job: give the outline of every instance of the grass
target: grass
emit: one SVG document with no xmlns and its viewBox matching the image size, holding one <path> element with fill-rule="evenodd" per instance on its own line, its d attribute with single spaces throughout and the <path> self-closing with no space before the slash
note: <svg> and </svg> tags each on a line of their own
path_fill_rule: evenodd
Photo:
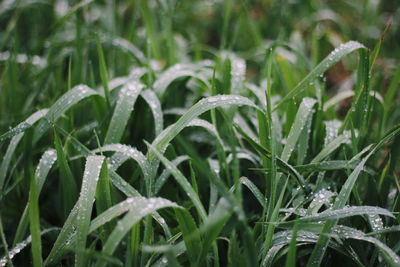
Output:
<svg viewBox="0 0 400 267">
<path fill-rule="evenodd" d="M 399 22 L 400 6 L 394 1 L 264 1 L 260 0 L 188 1 L 60 1 L 5 1 L 0 6 L 0 266 L 281 266 L 400 266 L 400 149 L 400 104 Z"/>
</svg>

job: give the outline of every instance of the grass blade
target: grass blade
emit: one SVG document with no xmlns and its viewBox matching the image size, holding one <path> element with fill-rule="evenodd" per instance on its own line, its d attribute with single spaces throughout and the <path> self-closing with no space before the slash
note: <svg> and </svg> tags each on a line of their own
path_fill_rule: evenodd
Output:
<svg viewBox="0 0 400 267">
<path fill-rule="evenodd" d="M 126 214 L 124 218 L 120 220 L 107 240 L 107 241 L 103 248 L 103 253 L 107 255 L 112 255 L 115 250 L 123 238 L 126 234 L 132 227 L 136 223 L 146 216 L 149 215 L 159 209 L 164 208 L 171 207 L 178 208 L 179 206 L 172 202 L 168 200 L 161 198 L 151 198 L 147 199 L 142 197 L 143 198 L 135 198 L 133 202 L 135 206 L 132 210 Z M 98 262 L 98 267 L 107 265 L 104 263 Z"/>
<path fill-rule="evenodd" d="M 146 142 L 147 145 L 152 153 L 154 153 L 162 162 L 165 166 L 171 173 L 178 183 L 182 188 L 191 200 L 196 208 L 199 214 L 203 221 L 204 221 L 207 216 L 205 209 L 198 196 L 190 184 L 181 172 L 166 158 L 152 145 L 151 145 Z"/>
<path fill-rule="evenodd" d="M 317 66 L 299 83 L 284 97 L 282 99 L 274 108 L 274 110 L 276 109 L 300 93 L 308 87 L 310 83 L 312 83 L 321 75 L 327 70 L 335 64 L 343 57 L 358 49 L 366 49 L 363 45 L 357 42 L 353 41 L 349 41 L 349 42 L 342 44 L 333 51 L 321 62 Z"/>
<path fill-rule="evenodd" d="M 49 128 L 52 122 L 54 122 L 61 116 L 70 108 L 80 101 L 88 97 L 95 95 L 100 95 L 96 92 L 85 85 L 77 85 L 62 96 L 51 106 L 47 113 L 44 117 L 39 123 L 35 129 L 33 139 L 33 143 L 36 143 Z"/>
<path fill-rule="evenodd" d="M 177 135 L 194 119 L 203 113 L 211 109 L 214 109 L 221 106 L 232 105 L 239 105 L 237 106 L 245 105 L 253 107 L 259 109 L 255 104 L 248 99 L 244 97 L 232 95 L 216 95 L 218 96 L 213 96 L 203 99 L 198 102 L 193 106 L 175 123 L 171 126 L 165 129 L 155 140 L 152 144 L 155 147 L 163 153 L 171 140 Z M 147 157 L 150 161 L 154 159 L 154 154 L 150 152 Z"/>
<path fill-rule="evenodd" d="M 79 267 L 82 266 L 86 266 L 86 261 L 84 251 L 86 247 L 86 241 L 88 233 L 93 204 L 95 197 L 95 195 L 97 184 L 100 174 L 104 158 L 103 156 L 89 156 L 86 161 L 85 169 L 80 195 L 77 204 L 77 214 L 76 221 L 77 237 L 76 252 L 75 261 L 75 265 Z"/>
<path fill-rule="evenodd" d="M 144 86 L 144 85 L 137 81 L 131 81 L 121 89 L 115 109 L 109 125 L 105 139 L 103 144 L 108 144 L 119 143 L 124 131 L 127 124 L 137 98 Z"/>
<path fill-rule="evenodd" d="M 201 249 L 201 245 L 202 243 L 200 237 L 200 233 L 192 217 L 189 212 L 183 209 L 176 209 L 175 212 L 176 218 L 179 224 L 179 227 L 181 231 L 189 257 L 189 259 L 192 265 L 196 265 L 198 254 Z"/>
<path fill-rule="evenodd" d="M 395 136 L 400 133 L 400 126 L 396 126 L 385 135 L 374 147 L 368 155 L 364 157 L 350 175 L 343 186 L 333 206 L 333 209 L 340 209 L 344 207 L 347 202 L 350 195 L 353 187 L 359 175 L 367 161 L 373 154 L 383 146 L 383 144 Z M 317 243 L 310 257 L 307 265 L 310 266 L 320 265 L 324 255 L 330 239 L 327 235 L 336 224 L 338 222 L 335 220 L 325 222 L 322 234 L 319 238 Z"/>
<path fill-rule="evenodd" d="M 142 96 L 149 106 L 153 115 L 153 117 L 155 125 L 155 136 L 157 136 L 160 134 L 164 127 L 163 126 L 163 115 L 161 107 L 161 104 L 156 94 L 151 90 L 143 90 L 140 95 Z"/>
<path fill-rule="evenodd" d="M 12 138 L 5 154 L 2 160 L 0 168 L 0 192 L 2 195 L 2 191 L 12 156 L 14 153 L 17 146 L 21 140 L 24 134 L 24 133 L 21 132 L 14 136 Z M 47 114 L 48 110 L 49 109 L 43 109 L 36 112 L 29 117 L 23 122 L 20 124 L 25 124 L 32 125 L 37 121 Z M 18 130 L 14 131 L 18 133 Z"/>
<path fill-rule="evenodd" d="M 66 218 L 68 214 L 74 205 L 76 201 L 78 193 L 77 192 L 77 186 L 71 170 L 68 164 L 66 152 L 65 153 L 60 139 L 56 131 L 54 131 L 55 146 L 57 153 L 57 159 L 60 172 L 60 186 L 62 194 L 63 206 L 63 210 L 64 218 Z"/>
</svg>

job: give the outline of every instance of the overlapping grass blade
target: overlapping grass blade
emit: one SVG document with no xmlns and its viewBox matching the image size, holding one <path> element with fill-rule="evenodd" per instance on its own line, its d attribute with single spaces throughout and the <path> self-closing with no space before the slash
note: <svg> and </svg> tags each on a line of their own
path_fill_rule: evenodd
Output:
<svg viewBox="0 0 400 267">
<path fill-rule="evenodd" d="M 320 162 L 327 157 L 332 153 L 342 144 L 346 143 L 350 143 L 350 133 L 346 131 L 343 134 L 337 137 L 323 148 L 312 160 L 311 163 L 316 163 Z"/>
<path fill-rule="evenodd" d="M 339 219 L 359 215 L 383 215 L 395 218 L 394 215 L 389 211 L 385 209 L 379 207 L 369 206 L 353 206 L 351 207 L 345 207 L 341 209 L 331 210 L 327 210 L 317 214 L 300 218 L 299 221 L 304 222 L 313 222 L 324 221 L 332 219 Z"/>
<path fill-rule="evenodd" d="M 96 92 L 85 85 L 77 85 L 62 96 L 51 106 L 47 113 L 39 123 L 35 129 L 33 138 L 33 142 L 36 143 L 49 128 L 52 122 L 54 122 L 61 116 L 69 109 L 77 103 L 82 100 L 91 96 L 96 95 L 100 95 Z"/>
<path fill-rule="evenodd" d="M 56 160 L 56 151 L 52 149 L 45 151 L 42 156 L 36 169 L 34 174 L 36 182 L 36 193 L 38 197 L 41 192 L 44 183 L 47 177 L 49 172 L 54 164 Z M 16 233 L 14 239 L 14 245 L 22 241 L 25 235 L 28 226 L 29 206 L 29 201 L 25 208 L 18 225 Z"/>
<path fill-rule="evenodd" d="M 286 162 L 289 161 L 291 155 L 298 141 L 302 131 L 306 126 L 309 119 L 313 112 L 313 107 L 317 101 L 311 98 L 304 98 L 299 108 L 294 122 L 292 126 L 288 136 L 286 145 L 285 145 L 281 155 L 281 159 Z"/>
<path fill-rule="evenodd" d="M 162 173 L 160 175 L 155 182 L 155 194 L 156 194 L 160 191 L 162 187 L 165 183 L 171 174 L 171 173 L 168 169 L 164 169 Z M 176 158 L 170 162 L 175 166 L 177 166 L 183 162 L 190 159 L 188 156 L 180 156 Z"/>
<path fill-rule="evenodd" d="M 22 241 L 17 243 L 12 249 L 7 252 L 9 253 L 1 258 L 0 259 L 0 266 L 6 266 L 9 261 L 10 260 L 11 260 L 26 247 L 32 242 L 32 237 L 30 234 L 26 239 Z M 50 232 L 60 230 L 57 228 L 49 228 L 40 232 L 40 235 L 42 235 L 46 234 Z"/>
<path fill-rule="evenodd" d="M 203 221 L 207 218 L 207 214 L 205 209 L 199 198 L 199 197 L 190 184 L 184 176 L 177 168 L 175 165 L 174 165 L 157 150 L 154 146 L 149 144 L 146 142 L 147 145 L 152 153 L 154 153 L 162 162 L 165 166 L 171 173 L 175 179 L 182 188 L 193 203 Z"/>
<path fill-rule="evenodd" d="M 130 81 L 121 89 L 115 109 L 109 125 L 105 139 L 103 144 L 108 144 L 119 143 L 132 112 L 135 103 L 137 98 L 141 91 L 145 86 L 139 82 L 134 80 L 135 81 Z"/>
<path fill-rule="evenodd" d="M 160 134 L 164 127 L 163 126 L 163 115 L 161 107 L 161 104 L 156 94 L 151 90 L 143 90 L 140 95 L 142 96 L 149 106 L 153 115 L 154 122 L 155 126 L 155 136 L 157 136 Z"/>
<path fill-rule="evenodd" d="M 5 153 L 1 163 L 0 170 L 0 192 L 3 192 L 2 191 L 8 170 L 11 160 L 12 156 L 14 153 L 17 146 L 21 140 L 24 134 L 25 133 L 21 132 L 14 136 L 13 136 L 7 149 L 6 153 Z M 48 110 L 49 109 L 43 109 L 36 112 L 30 116 L 23 122 L 19 125 L 32 125 L 37 121 L 47 114 Z M 14 133 L 19 132 L 19 130 L 10 130 Z M 14 128 L 14 129 L 19 127 L 18 126 Z M 7 132 L 6 135 L 8 135 Z"/>
<path fill-rule="evenodd" d="M 297 171 L 294 167 L 289 164 L 278 157 L 277 158 L 277 163 L 279 167 L 281 167 L 282 171 L 289 173 L 296 177 L 299 183 L 303 189 L 307 192 L 309 191 L 309 190 L 305 183 L 304 179 Z M 265 156 L 270 159 L 271 159 L 271 154 L 267 149 L 263 147 L 252 139 L 238 126 L 234 124 L 235 128 L 255 150 L 259 153 Z"/>
<path fill-rule="evenodd" d="M 396 126 L 387 133 L 374 147 L 361 161 L 353 171 L 348 178 L 342 188 L 333 206 L 334 210 L 343 208 L 347 202 L 350 195 L 359 175 L 367 161 L 371 156 L 383 146 L 383 144 L 395 136 L 400 133 L 400 126 Z M 317 243 L 310 257 L 307 265 L 312 266 L 316 264 L 319 265 L 321 262 L 324 255 L 330 239 L 327 235 L 331 232 L 332 227 L 336 226 L 337 220 L 330 220 L 325 223 L 322 233 L 319 238 Z"/>
<path fill-rule="evenodd" d="M 192 217 L 189 212 L 183 209 L 176 209 L 175 212 L 176 218 L 179 224 L 179 227 L 182 233 L 186 248 L 191 264 L 195 265 L 197 261 L 199 251 L 201 251 L 201 247 L 202 241 L 201 243 L 200 233 Z"/>
<path fill-rule="evenodd" d="M 158 149 L 162 154 L 171 140 L 177 135 L 194 119 L 203 113 L 211 109 L 214 109 L 221 106 L 234 105 L 239 105 L 237 106 L 245 105 L 259 109 L 255 104 L 248 99 L 244 97 L 232 95 L 216 95 L 218 96 L 213 96 L 202 99 L 193 106 L 175 123 L 166 129 L 153 141 L 152 145 Z M 150 161 L 154 159 L 154 153 L 150 152 L 147 157 Z"/>
<path fill-rule="evenodd" d="M 126 214 L 124 218 L 119 221 L 107 240 L 103 248 L 103 253 L 107 255 L 112 255 L 115 250 L 123 238 L 126 234 L 132 227 L 136 223 L 146 216 L 149 215 L 159 209 L 164 208 L 170 207 L 179 208 L 179 206 L 172 202 L 168 200 L 161 198 L 139 198 L 132 199 L 135 201 L 131 204 L 136 205 L 131 211 Z M 105 266 L 106 264 L 98 261 L 98 266 Z"/>
<path fill-rule="evenodd" d="M 62 190 L 63 216 L 66 218 L 69 212 L 73 207 L 78 195 L 76 183 L 71 170 L 67 161 L 67 156 L 64 150 L 60 139 L 56 131 L 54 131 L 55 146 L 57 153 L 57 159 L 59 168 L 60 176 L 60 187 L 66 190 Z"/>
<path fill-rule="evenodd" d="M 153 88 L 154 86 L 154 92 L 161 98 L 162 98 L 166 90 L 171 83 L 175 80 L 186 77 L 190 77 L 195 78 L 202 82 L 209 89 L 211 86 L 207 78 L 202 75 L 196 71 L 196 66 L 191 64 L 177 64 L 164 71 L 154 83 Z"/>
</svg>

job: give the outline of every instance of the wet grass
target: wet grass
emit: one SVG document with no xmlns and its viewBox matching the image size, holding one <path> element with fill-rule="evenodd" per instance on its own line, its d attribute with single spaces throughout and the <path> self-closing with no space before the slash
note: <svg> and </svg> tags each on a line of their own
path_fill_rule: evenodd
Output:
<svg viewBox="0 0 400 267">
<path fill-rule="evenodd" d="M 400 109 L 398 92 L 400 79 L 398 28 L 400 6 L 394 1 L 339 1 L 328 3 L 317 1 L 138 1 L 85 1 L 76 3 L 60 0 L 55 2 L 37 1 L 6 1 L 0 4 L 0 190 L 0 266 L 281 266 L 400 266 L 400 210 L 399 181 Z"/>
</svg>

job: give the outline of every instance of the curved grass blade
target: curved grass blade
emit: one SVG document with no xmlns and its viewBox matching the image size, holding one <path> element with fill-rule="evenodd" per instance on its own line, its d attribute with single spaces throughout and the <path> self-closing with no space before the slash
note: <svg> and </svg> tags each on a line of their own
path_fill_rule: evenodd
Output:
<svg viewBox="0 0 400 267">
<path fill-rule="evenodd" d="M 136 207 L 135 201 L 136 197 L 130 197 L 125 200 L 109 208 L 105 211 L 92 220 L 89 227 L 88 234 L 92 233 L 117 217 Z M 71 231 L 67 237 L 67 239 L 61 241 L 57 240 L 58 245 L 56 249 L 59 252 L 55 253 L 51 253 L 52 257 L 52 261 L 50 262 L 56 263 L 61 257 L 65 252 L 71 250 L 75 246 L 77 238 L 77 232 L 71 227 Z M 140 199 L 143 197 L 137 197 Z"/>
<path fill-rule="evenodd" d="M 54 122 L 63 114 L 70 108 L 80 101 L 88 97 L 95 95 L 100 95 L 96 92 L 85 85 L 77 85 L 62 96 L 51 106 L 47 113 L 44 117 L 39 123 L 35 130 L 33 138 L 33 143 L 36 143 L 49 128 L 51 126 L 51 122 Z"/>
<path fill-rule="evenodd" d="M 187 77 L 191 77 L 195 78 L 204 83 L 207 88 L 210 88 L 211 86 L 207 78 L 200 74 L 196 72 L 196 67 L 191 64 L 178 64 L 174 66 L 163 72 L 160 76 L 154 83 L 153 88 L 154 86 L 154 91 L 159 97 L 163 97 L 164 94 L 169 85 L 175 80 L 181 78 Z"/>
<path fill-rule="evenodd" d="M 11 160 L 12 156 L 14 153 L 17 146 L 21 140 L 24 134 L 25 133 L 21 132 L 16 135 L 12 137 L 12 138 L 5 154 L 4 155 L 0 168 L 0 194 L 2 193 L 2 189 L 4 185 L 5 180 Z M 46 115 L 48 111 L 48 109 L 43 109 L 36 112 L 30 116 L 22 123 L 19 125 L 23 124 L 32 125 Z M 19 127 L 18 126 L 14 128 L 14 129 Z M 17 132 L 19 131 L 14 131 Z"/>
<path fill-rule="evenodd" d="M 178 205 L 168 200 L 161 198 L 152 198 L 148 199 L 144 198 L 135 198 L 132 204 L 135 205 L 130 212 L 127 213 L 124 218 L 118 221 L 117 225 L 112 232 L 103 248 L 103 254 L 112 255 L 115 250 L 123 238 L 126 234 L 132 227 L 136 223 L 146 216 L 149 215 L 159 209 L 168 207 L 179 208 Z M 101 267 L 105 266 L 106 263 L 98 262 L 97 266 Z"/>
<path fill-rule="evenodd" d="M 399 266 L 400 264 L 400 257 L 390 248 L 385 244 L 378 239 L 373 237 L 367 236 L 362 232 L 356 229 L 341 225 L 340 226 L 336 226 L 333 231 L 333 233 L 339 236 L 340 238 L 345 239 L 351 239 L 360 240 L 372 243 L 382 251 L 385 259 L 391 266 Z"/>
<path fill-rule="evenodd" d="M 153 115 L 153 117 L 155 125 L 155 136 L 157 136 L 160 134 L 164 127 L 163 126 L 163 115 L 161 107 L 161 104 L 156 94 L 151 90 L 143 90 L 140 95 L 142 96 L 149 106 Z"/>
<path fill-rule="evenodd" d="M 379 207 L 369 206 L 355 206 L 351 207 L 345 207 L 341 209 L 331 210 L 327 210 L 317 214 L 300 218 L 299 221 L 304 222 L 313 222 L 324 221 L 332 219 L 339 219 L 359 215 L 383 215 L 388 216 L 394 218 L 394 215 L 389 211 L 385 209 Z"/>
<path fill-rule="evenodd" d="M 126 157 L 130 158 L 137 162 L 142 171 L 145 178 L 147 180 L 151 172 L 150 168 L 147 162 L 145 157 L 140 151 L 133 147 L 127 145 L 119 144 L 109 144 L 97 149 L 93 150 L 94 153 L 111 151 L 114 152 L 120 153 L 125 156 L 124 159 L 128 159 Z"/>
<path fill-rule="evenodd" d="M 203 113 L 207 111 L 221 106 L 232 105 L 245 105 L 253 107 L 259 109 L 255 104 L 248 99 L 244 97 L 232 95 L 216 95 L 218 96 L 213 96 L 202 99 L 193 106 L 175 123 L 169 127 L 164 130 L 155 140 L 152 144 L 153 146 L 163 153 L 171 140 L 177 135 L 194 119 Z M 154 153 L 150 152 L 147 157 L 150 161 L 154 160 Z"/>
<path fill-rule="evenodd" d="M 48 109 L 42 109 L 37 111 L 31 115 L 24 121 L 18 124 L 18 125 L 7 132 L 0 136 L 0 141 L 13 137 L 19 134 L 24 132 L 26 129 L 30 127 L 36 122 L 48 113 Z"/>
<path fill-rule="evenodd" d="M 155 183 L 155 195 L 157 195 L 160 190 L 167 180 L 171 174 L 171 173 L 168 169 L 164 169 L 163 171 L 157 179 Z M 177 166 L 183 162 L 190 159 L 190 157 L 185 155 L 183 156 L 179 156 L 172 161 L 173 166 Z"/>
<path fill-rule="evenodd" d="M 324 103 L 323 110 L 325 112 L 330 109 L 330 108 L 335 106 L 344 100 L 355 95 L 355 92 L 350 90 L 346 90 L 346 91 L 339 92 L 338 94 L 334 96 Z M 370 91 L 369 94 L 370 96 L 375 98 L 377 101 L 383 105 L 384 103 L 384 101 L 382 95 L 378 92 L 374 91 Z"/>
<path fill-rule="evenodd" d="M 98 149 L 94 150 L 94 152 L 114 151 L 118 153 L 120 153 L 126 156 L 131 158 L 137 162 L 142 171 L 148 193 L 150 192 L 150 186 L 151 176 L 153 172 L 153 171 L 149 165 L 145 157 L 141 152 L 134 148 L 126 145 L 116 144 L 112 144 L 110 145 L 106 145 Z"/>
<path fill-rule="evenodd" d="M 177 168 L 175 165 L 174 165 L 166 158 L 152 145 L 151 145 L 145 141 L 146 144 L 153 153 L 162 161 L 165 166 L 171 173 L 174 177 L 178 183 L 186 193 L 193 203 L 203 221 L 207 218 L 207 214 L 204 207 L 199 198 L 199 197 L 190 184 L 184 176 Z"/>
<path fill-rule="evenodd" d="M 135 57 L 138 61 L 142 63 L 146 61 L 146 59 L 143 53 L 135 46 L 127 40 L 124 39 L 120 37 L 115 36 L 111 36 L 113 37 L 110 37 L 111 41 L 111 43 L 115 46 L 120 48 L 128 52 Z"/>
<path fill-rule="evenodd" d="M 215 126 L 207 121 L 206 120 L 198 119 L 194 119 L 188 123 L 187 127 L 201 127 L 208 131 L 209 133 L 215 137 L 221 147 L 224 147 L 224 144 Z"/>
<path fill-rule="evenodd" d="M 346 131 L 343 134 L 337 137 L 323 148 L 312 160 L 311 163 L 316 163 L 320 162 L 327 157 L 332 153 L 342 144 L 352 142 L 350 141 L 351 135 L 350 137 L 350 132 Z"/>
<path fill-rule="evenodd" d="M 332 66 L 335 64 L 343 57 L 358 49 L 366 49 L 363 45 L 357 42 L 353 41 L 349 41 L 349 42 L 342 44 L 334 50 L 321 62 L 317 66 L 299 83 L 274 107 L 274 111 L 275 110 L 282 105 L 300 93 L 309 86 L 309 84 L 314 82 L 321 75 Z"/>
<path fill-rule="evenodd" d="M 389 140 L 400 133 L 400 125 L 390 130 L 373 148 L 361 161 L 353 171 L 348 178 L 342 188 L 333 206 L 334 210 L 343 208 L 347 202 L 350 195 L 359 175 L 364 167 L 368 159 L 377 151 Z M 330 239 L 328 235 L 336 224 L 338 220 L 328 220 L 324 225 L 322 233 L 320 236 L 316 245 L 314 248 L 312 253 L 307 264 L 309 267 L 322 264 L 321 263 L 327 247 L 329 243 Z"/>
<path fill-rule="evenodd" d="M 82 266 L 86 266 L 86 261 L 84 251 L 86 247 L 86 241 L 88 233 L 93 204 L 95 198 L 95 194 L 97 185 L 103 162 L 105 158 L 102 156 L 91 156 L 87 157 L 85 169 L 80 195 L 77 204 L 76 228 L 77 230 L 77 241 L 76 248 L 75 265 L 79 267 Z"/>
<path fill-rule="evenodd" d="M 127 124 L 137 98 L 141 91 L 144 87 L 144 85 L 137 81 L 131 81 L 121 89 L 115 109 L 108 128 L 104 142 L 104 144 L 108 144 L 119 143 L 124 131 Z"/>
<path fill-rule="evenodd" d="M 316 193 L 314 198 L 308 207 L 307 211 L 306 212 L 307 215 L 317 215 L 318 212 L 320 208 L 324 205 L 329 205 L 331 202 L 332 197 L 336 194 L 324 188 L 322 189 Z"/>
<path fill-rule="evenodd" d="M 304 179 L 297 171 L 294 167 L 289 164 L 278 157 L 276 157 L 277 162 L 278 166 L 282 169 L 282 171 L 289 173 L 295 177 L 296 177 L 299 183 L 303 190 L 307 193 L 310 191 L 304 180 Z M 257 143 L 243 131 L 240 127 L 235 124 L 234 125 L 235 129 L 239 132 L 252 147 L 259 153 L 265 156 L 269 159 L 271 159 L 271 154 L 268 150 Z"/>
<path fill-rule="evenodd" d="M 26 247 L 32 242 L 32 237 L 30 234 L 26 239 L 22 241 L 17 243 L 12 249 L 8 251 L 8 255 L 6 255 L 1 258 L 0 259 L 0 266 L 2 267 L 6 266 L 9 261 L 9 259 L 11 260 L 18 254 Z M 53 231 L 60 230 L 57 228 L 49 228 L 40 232 L 40 235 L 43 235 Z"/>
<path fill-rule="evenodd" d="M 49 172 L 57 159 L 55 150 L 51 149 L 44 152 L 35 171 L 36 188 L 36 192 L 38 196 L 39 196 L 45 181 Z M 28 203 L 25 208 L 17 228 L 13 243 L 16 244 L 22 241 L 25 235 L 28 226 L 29 206 L 30 204 Z"/>
<path fill-rule="evenodd" d="M 201 263 L 204 263 L 206 255 L 214 242 L 224 227 L 226 223 L 232 215 L 231 206 L 229 202 L 225 198 L 221 198 L 218 203 L 214 211 L 204 222 L 203 226 L 201 226 L 200 231 L 203 237 L 203 243 L 201 249 L 199 253 L 198 262 L 197 266 L 201 266 Z"/>
<path fill-rule="evenodd" d="M 285 145 L 281 155 L 281 159 L 286 162 L 289 161 L 291 155 L 299 139 L 301 133 L 308 121 L 313 112 L 313 106 L 318 102 L 314 99 L 310 98 L 304 98 L 300 106 L 295 119 L 288 136 L 286 145 Z"/>
<path fill-rule="evenodd" d="M 264 196 L 256 186 L 256 185 L 247 178 L 245 177 L 241 177 L 240 179 L 241 183 L 245 185 L 253 194 L 263 208 L 267 207 L 266 206 L 266 203 L 267 201 Z"/>
</svg>

